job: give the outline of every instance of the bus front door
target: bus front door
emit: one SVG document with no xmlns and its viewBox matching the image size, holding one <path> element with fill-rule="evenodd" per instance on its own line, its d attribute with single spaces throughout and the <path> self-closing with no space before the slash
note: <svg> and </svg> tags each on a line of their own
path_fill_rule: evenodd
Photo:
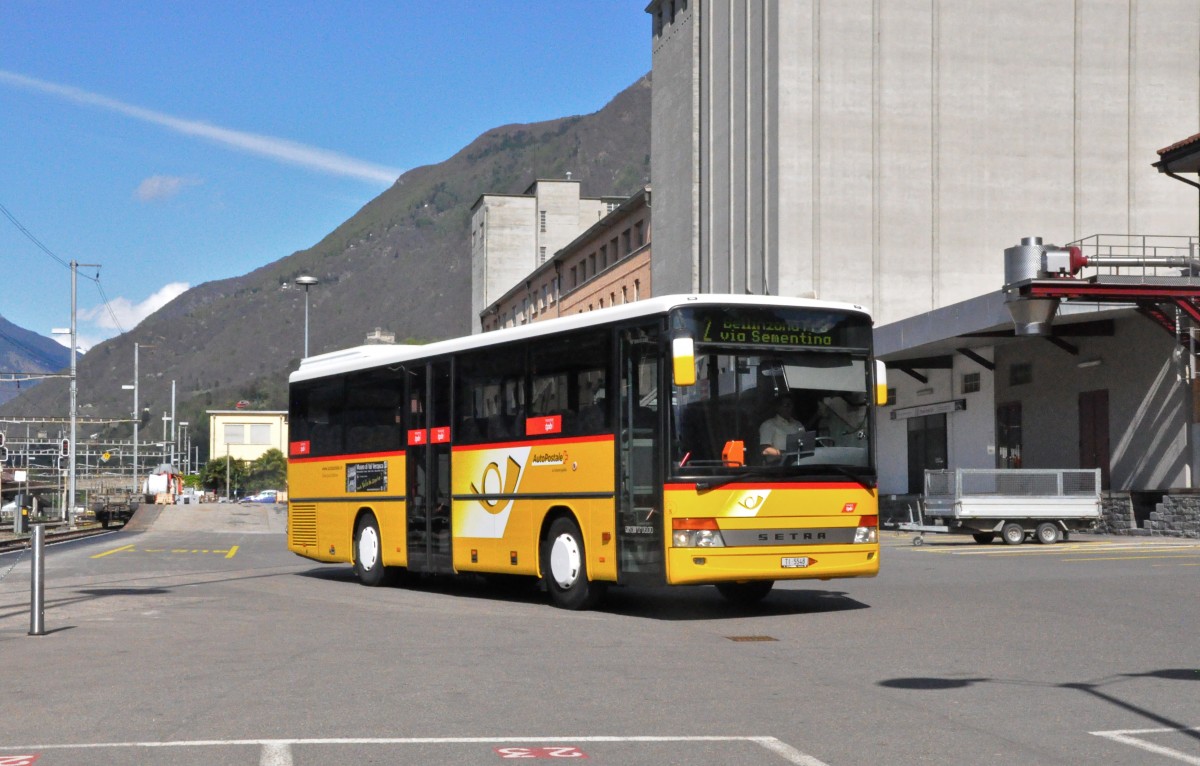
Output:
<svg viewBox="0 0 1200 766">
<path fill-rule="evenodd" d="M 408 570 L 416 572 L 451 572 L 450 479 L 450 447 L 451 443 L 450 416 L 450 365 L 448 360 L 412 368 L 409 377 L 410 424 L 407 451 L 408 476 L 406 492 L 408 513 L 407 522 Z"/>
<path fill-rule="evenodd" d="M 662 498 L 661 447 L 663 440 L 659 376 L 659 326 L 655 325 L 620 330 L 618 400 L 618 508 L 619 582 L 626 584 L 662 584 L 665 580 Z"/>
</svg>

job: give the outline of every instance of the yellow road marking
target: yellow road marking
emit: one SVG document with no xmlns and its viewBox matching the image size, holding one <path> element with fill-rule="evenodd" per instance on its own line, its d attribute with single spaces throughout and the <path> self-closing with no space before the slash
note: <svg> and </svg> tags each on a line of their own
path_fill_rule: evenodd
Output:
<svg viewBox="0 0 1200 766">
<path fill-rule="evenodd" d="M 227 550 L 193 549 L 179 548 L 168 550 L 164 548 L 158 549 L 142 549 L 141 552 L 153 554 L 157 553 L 188 554 L 206 554 L 210 553 L 219 554 L 224 554 L 226 559 L 231 559 L 236 555 L 239 550 L 239 546 L 235 545 Z M 134 551 L 136 550 L 134 545 L 131 544 L 90 556 L 91 558 L 96 559 L 116 553 Z"/>
</svg>

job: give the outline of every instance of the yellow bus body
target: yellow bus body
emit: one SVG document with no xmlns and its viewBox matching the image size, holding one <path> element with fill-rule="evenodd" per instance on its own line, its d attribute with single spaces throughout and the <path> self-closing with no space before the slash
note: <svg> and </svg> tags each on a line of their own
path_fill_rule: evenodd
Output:
<svg viewBox="0 0 1200 766">
<path fill-rule="evenodd" d="M 668 542 L 667 561 L 667 581 L 672 584 L 694 584 L 743 580 L 827 579 L 837 577 L 873 577 L 879 572 L 879 544 L 875 542 L 828 542 L 840 538 L 852 538 L 864 515 L 877 527 L 877 493 L 856 483 L 822 484 L 781 484 L 736 484 L 701 492 L 692 484 L 668 485 L 664 494 L 667 534 L 678 519 L 715 519 L 727 544 L 722 547 L 675 547 Z M 808 559 L 804 567 L 782 567 L 783 559 Z M 731 544 L 735 536 L 748 544 Z"/>
<path fill-rule="evenodd" d="M 857 483 L 829 484 L 731 484 L 704 492 L 692 484 L 667 484 L 664 493 L 665 578 L 668 585 L 763 579 L 820 579 L 875 576 L 879 568 L 879 543 L 831 542 L 827 539 L 851 537 L 863 517 L 877 517 L 877 495 Z M 539 576 L 539 544 L 549 515 L 563 512 L 574 517 L 583 533 L 590 579 L 618 581 L 614 441 L 611 436 L 453 448 L 452 455 L 452 564 L 456 572 L 500 573 Z M 352 562 L 355 525 L 362 512 L 372 512 L 379 526 L 384 566 L 407 567 L 406 502 L 396 498 L 407 474 L 404 453 L 377 455 L 292 460 L 289 467 L 292 501 L 289 522 L 289 550 L 301 556 L 323 562 Z M 673 547 L 672 524 L 681 519 L 714 519 L 723 536 L 734 538 L 723 547 Z M 346 492 L 345 466 L 366 460 L 386 462 L 391 483 L 381 499 L 368 492 Z M 806 566 L 784 568 L 783 560 L 807 559 Z"/>
</svg>

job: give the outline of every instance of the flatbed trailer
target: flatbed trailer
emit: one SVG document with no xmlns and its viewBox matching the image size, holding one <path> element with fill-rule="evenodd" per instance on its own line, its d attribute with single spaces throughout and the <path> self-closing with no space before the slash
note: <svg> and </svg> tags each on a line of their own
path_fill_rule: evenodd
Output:
<svg viewBox="0 0 1200 766">
<path fill-rule="evenodd" d="M 998 535 L 1009 545 L 1021 544 L 1031 535 L 1040 543 L 1051 544 L 1068 539 L 1070 532 L 1095 528 L 1101 516 L 1100 469 L 956 469 L 952 470 L 926 470 L 925 488 L 919 519 L 898 525 L 900 529 L 919 533 L 913 542 L 919 545 L 925 532 L 971 534 L 977 543 L 991 543 Z"/>
<path fill-rule="evenodd" d="M 118 523 L 122 525 L 128 522 L 140 505 L 140 495 L 136 495 L 129 490 L 106 491 L 102 490 L 91 497 L 91 509 L 104 529 Z"/>
</svg>

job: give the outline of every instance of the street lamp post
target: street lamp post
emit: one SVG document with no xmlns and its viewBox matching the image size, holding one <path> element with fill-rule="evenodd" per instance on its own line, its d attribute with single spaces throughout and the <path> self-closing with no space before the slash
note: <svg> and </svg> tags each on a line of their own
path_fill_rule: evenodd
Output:
<svg viewBox="0 0 1200 766">
<path fill-rule="evenodd" d="M 303 286 L 305 291 L 305 309 L 304 332 L 304 356 L 306 359 L 309 354 L 309 305 L 308 292 L 310 287 L 320 283 L 316 277 L 305 275 L 295 278 L 295 284 Z"/>
</svg>

